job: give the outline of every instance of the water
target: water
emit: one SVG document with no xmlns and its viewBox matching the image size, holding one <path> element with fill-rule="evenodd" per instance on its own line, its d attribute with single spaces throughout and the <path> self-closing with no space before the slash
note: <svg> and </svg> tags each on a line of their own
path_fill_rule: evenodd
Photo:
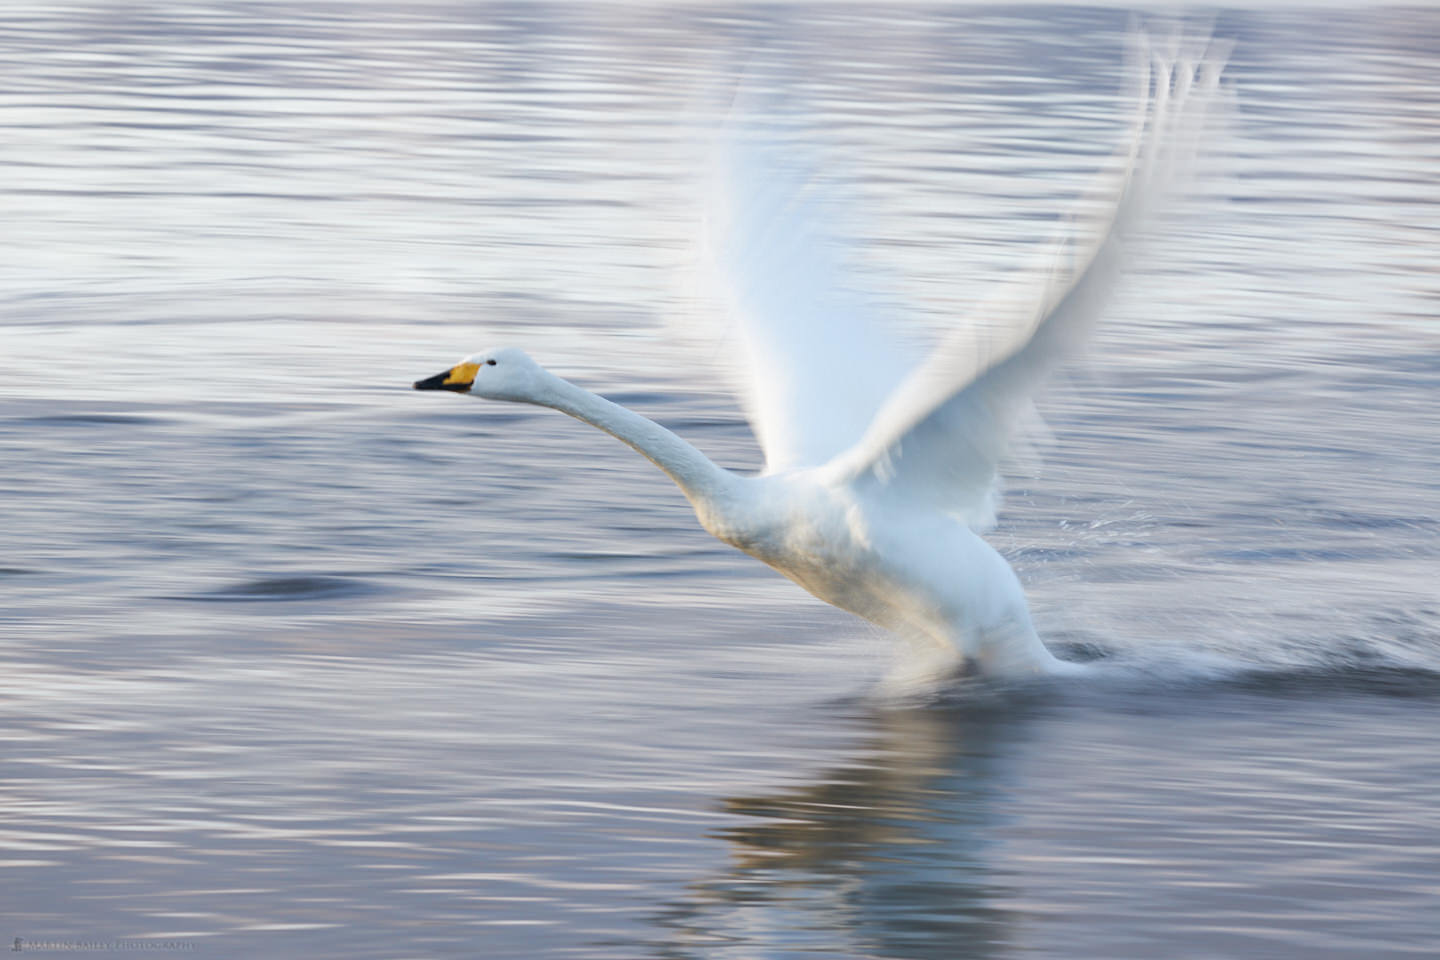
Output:
<svg viewBox="0 0 1440 960">
<path fill-rule="evenodd" d="M 718 374 L 669 334 L 686 309 L 703 105 L 742 61 L 799 97 L 865 206 L 874 265 L 894 276 L 922 328 L 939 326 L 1023 254 L 1114 141 L 1124 11 L 1062 8 L 563 7 L 467 4 L 9 4 L 0 16 L 0 170 L 0 598 L 0 867 L 5 936 L 41 941 L 177 940 L 205 957 L 1327 957 L 1432 955 L 1439 940 L 1440 546 L 1434 244 L 1440 237 L 1434 11 L 1230 11 L 1217 18 L 1241 96 L 1230 163 L 1117 299 L 1093 353 L 1047 396 L 1044 465 L 1019 469 L 996 540 L 1023 575 L 1042 634 L 1067 655 L 1105 658 L 1105 679 L 1082 685 L 960 689 L 930 708 L 892 709 L 868 696 L 890 656 L 887 639 L 704 536 L 664 477 L 616 442 L 556 414 L 413 393 L 407 384 L 480 347 L 520 343 L 557 371 L 671 425 L 728 467 L 754 468 L 760 457 Z"/>
</svg>

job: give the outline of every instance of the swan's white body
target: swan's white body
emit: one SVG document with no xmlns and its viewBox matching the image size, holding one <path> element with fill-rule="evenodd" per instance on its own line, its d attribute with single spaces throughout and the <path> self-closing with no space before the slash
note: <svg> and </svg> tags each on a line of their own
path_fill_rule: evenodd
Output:
<svg viewBox="0 0 1440 960">
<path fill-rule="evenodd" d="M 1036 273 L 1011 286 L 918 363 L 899 359 L 861 304 L 836 298 L 841 268 L 832 239 L 817 237 L 802 195 L 806 185 L 777 169 L 765 145 L 746 140 L 737 169 L 747 187 L 731 192 L 715 255 L 727 277 L 752 379 L 744 399 L 768 461 L 765 473 L 748 478 L 718 467 L 688 443 L 656 423 L 549 373 L 519 350 L 507 349 L 479 353 L 415 386 L 552 407 L 610 433 L 650 459 L 682 489 L 707 532 L 770 565 L 817 597 L 914 641 L 916 672 L 932 676 L 960 669 L 1007 675 L 1075 669 L 1051 655 L 1035 633 L 1021 585 L 1010 566 L 978 533 L 992 519 L 998 467 L 1018 418 L 1042 376 L 1084 335 L 1120 268 L 1123 244 L 1188 155 L 1217 95 L 1221 58 L 1204 51 L 1158 58 L 1153 100 L 1148 65 L 1141 79 L 1134 138 L 1119 155 L 1119 167 L 1091 197 L 1088 219 L 1078 216 Z"/>
<path fill-rule="evenodd" d="M 1033 630 L 1021 584 L 1002 556 L 965 524 L 951 517 L 918 515 L 862 495 L 852 484 L 832 482 L 819 469 L 760 477 L 734 491 L 723 509 L 709 513 L 696 509 L 708 532 L 768 564 L 819 598 L 916 642 L 927 668 L 968 666 L 990 673 L 1057 669 L 1058 665 Z"/>
</svg>

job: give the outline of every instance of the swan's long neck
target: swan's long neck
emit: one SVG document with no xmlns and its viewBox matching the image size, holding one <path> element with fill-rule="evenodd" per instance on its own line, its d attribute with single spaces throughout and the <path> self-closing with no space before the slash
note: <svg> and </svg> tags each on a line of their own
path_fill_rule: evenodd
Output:
<svg viewBox="0 0 1440 960">
<path fill-rule="evenodd" d="M 552 375 L 546 375 L 550 386 L 535 402 L 551 407 L 598 428 L 624 442 L 651 461 L 676 483 L 698 512 L 714 503 L 717 498 L 733 490 L 741 478 L 715 464 L 696 448 L 664 427 L 628 409 Z"/>
</svg>

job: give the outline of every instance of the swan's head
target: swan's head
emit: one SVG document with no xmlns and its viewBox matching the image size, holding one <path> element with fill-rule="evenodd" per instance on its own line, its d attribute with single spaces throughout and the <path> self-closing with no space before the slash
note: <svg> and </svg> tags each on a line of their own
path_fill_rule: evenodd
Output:
<svg viewBox="0 0 1440 960">
<path fill-rule="evenodd" d="M 486 351 L 472 355 L 445 371 L 414 383 L 416 390 L 447 390 L 490 399 L 523 402 L 535 402 L 545 384 L 545 371 L 523 351 L 511 348 Z"/>
</svg>

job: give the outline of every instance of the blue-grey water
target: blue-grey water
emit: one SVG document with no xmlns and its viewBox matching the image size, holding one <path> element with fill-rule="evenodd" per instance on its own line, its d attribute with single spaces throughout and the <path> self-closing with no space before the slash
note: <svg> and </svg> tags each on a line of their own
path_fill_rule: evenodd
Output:
<svg viewBox="0 0 1440 960">
<path fill-rule="evenodd" d="M 751 470 L 760 457 L 722 377 L 683 336 L 709 109 L 738 73 L 783 87 L 861 202 L 870 263 L 895 279 L 917 330 L 940 328 L 1026 253 L 1118 138 L 1125 11 L 1069 7 L 528 5 L 445 2 L 7 2 L 0 14 L 0 895 L 4 941 L 170 944 L 207 957 L 950 958 L 1324 958 L 1433 956 L 1440 947 L 1440 112 L 1440 13 L 1419 9 L 1223 10 L 1213 30 L 1233 42 L 1234 132 L 1199 200 L 1151 244 L 1086 355 L 1043 399 L 1051 436 L 1015 470 L 996 541 L 1022 574 L 1042 633 L 1063 653 L 1104 663 L 1095 681 L 998 690 L 971 682 L 931 705 L 889 706 L 870 695 L 891 657 L 888 639 L 704 535 L 667 479 L 617 442 L 553 412 L 412 392 L 407 386 L 479 348 L 520 344 L 556 371 L 670 425 L 725 465 Z"/>
</svg>

